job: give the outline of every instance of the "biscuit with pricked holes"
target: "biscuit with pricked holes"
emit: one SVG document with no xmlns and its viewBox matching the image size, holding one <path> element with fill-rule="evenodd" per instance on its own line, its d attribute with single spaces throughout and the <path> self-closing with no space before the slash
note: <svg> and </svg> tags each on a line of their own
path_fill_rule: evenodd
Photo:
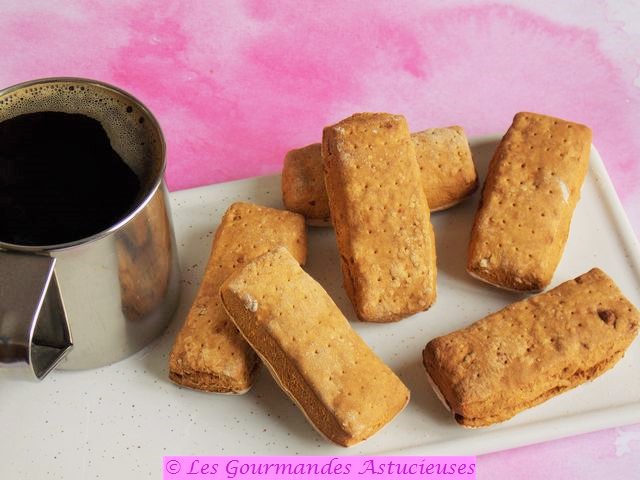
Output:
<svg viewBox="0 0 640 480">
<path fill-rule="evenodd" d="M 219 393 L 245 393 L 251 386 L 258 361 L 252 349 L 242 338 L 224 310 L 219 298 L 219 289 L 224 280 L 234 271 L 250 260 L 278 246 L 283 246 L 290 251 L 298 262 L 305 263 L 307 246 L 305 221 L 302 215 L 248 203 L 237 202 L 231 205 L 224 215 L 216 232 L 210 256 L 201 285 L 183 326 L 177 336 L 170 355 L 169 364 L 169 377 L 174 383 L 195 389 Z"/>
<path fill-rule="evenodd" d="M 457 204 L 472 194 L 477 189 L 477 174 L 467 139 L 462 128 L 457 126 L 443 128 L 436 128 L 414 133 L 410 136 L 415 144 L 416 158 L 420 168 L 420 173 L 428 204 L 431 212 L 442 210 Z M 282 174 L 282 187 L 283 203 L 287 209 L 304 215 L 308 224 L 315 226 L 330 226 L 330 213 L 324 180 L 320 143 L 315 143 L 303 148 L 291 150 L 286 154 Z"/>
<path fill-rule="evenodd" d="M 356 333 L 322 286 L 304 271 L 286 249 L 278 248 L 256 259 L 234 273 L 225 281 L 220 290 L 222 302 L 241 333 L 258 354 L 284 392 L 296 403 L 313 426 L 328 439 L 342 446 L 351 446 L 370 437 L 395 417 L 408 403 L 410 392 L 389 367 L 385 365 Z"/>
<path fill-rule="evenodd" d="M 591 142 L 591 130 L 586 126 L 539 114 L 523 112 L 516 115 L 512 124 L 499 145 L 490 163 L 479 208 L 476 214 L 469 245 L 467 270 L 472 276 L 498 287 L 519 291 L 540 291 L 550 283 L 565 246 L 572 217 L 588 167 Z"/>
<path fill-rule="evenodd" d="M 395 321 L 430 307 L 436 299 L 436 264 L 435 239 L 426 198 L 420 180 L 419 169 L 406 121 L 403 116 L 380 113 L 359 113 L 324 129 L 322 151 L 329 204 L 340 256 L 345 288 L 359 318 L 364 321 L 383 322 Z"/>
<path fill-rule="evenodd" d="M 431 340 L 423 351 L 423 362 L 436 392 L 455 416 L 457 422 L 466 427 L 482 427 L 506 420 L 523 410 L 541 403 L 552 397 L 597 377 L 616 364 L 637 335 L 640 322 L 640 313 L 624 296 L 611 279 L 602 270 L 594 269 L 547 292 L 510 305 L 461 330 Z"/>
</svg>

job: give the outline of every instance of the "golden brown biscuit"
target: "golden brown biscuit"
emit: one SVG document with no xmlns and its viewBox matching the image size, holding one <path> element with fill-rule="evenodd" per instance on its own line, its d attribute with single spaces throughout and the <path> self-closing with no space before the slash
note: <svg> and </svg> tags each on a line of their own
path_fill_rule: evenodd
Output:
<svg viewBox="0 0 640 480">
<path fill-rule="evenodd" d="M 552 397 L 593 379 L 615 365 L 636 336 L 640 322 L 640 313 L 623 295 L 611 279 L 602 270 L 594 269 L 547 292 L 513 304 L 461 330 L 430 340 L 423 353 L 424 365 L 436 391 L 444 400 L 454 414 L 457 422 L 466 427 L 482 427 L 506 420 L 523 410 L 534 406 Z"/>
<path fill-rule="evenodd" d="M 219 297 L 219 289 L 224 280 L 236 269 L 256 257 L 278 246 L 285 246 L 300 263 L 304 263 L 306 256 L 306 230 L 303 216 L 294 213 L 246 203 L 233 203 L 226 212 L 216 232 L 210 256 L 201 285 L 186 320 L 175 341 L 169 360 L 169 377 L 174 382 L 190 388 L 220 393 L 244 393 L 250 388 L 258 361 L 253 351 L 242 338 L 222 307 Z"/>
<path fill-rule="evenodd" d="M 278 248 L 258 258 L 232 274 L 220 289 L 223 305 L 241 333 L 256 351 L 286 394 L 298 405 L 312 425 L 330 440 L 342 446 L 351 446 L 370 437 L 396 416 L 406 405 L 409 399 L 409 391 L 393 372 L 378 358 L 352 328 L 330 297 L 319 284 L 302 269 L 286 249 Z"/>
<path fill-rule="evenodd" d="M 417 161 L 420 168 L 422 182 L 431 212 L 448 208 L 460 202 L 472 194 L 477 188 L 477 175 L 467 138 L 462 127 L 453 126 L 451 127 L 430 129 L 415 133 L 411 136 L 415 146 Z"/>
<path fill-rule="evenodd" d="M 415 158 L 415 149 L 405 120 L 402 116 L 379 113 L 360 113 L 324 129 L 322 150 L 328 198 L 340 256 L 345 288 L 359 318 L 366 321 L 385 322 L 397 320 L 428 308 L 436 300 L 436 268 L 435 239 L 424 192 L 419 179 L 419 168 Z"/>
<path fill-rule="evenodd" d="M 471 195 L 477 189 L 477 176 L 467 139 L 461 127 L 455 126 L 446 128 L 436 128 L 414 133 L 411 137 L 415 145 L 416 156 L 428 204 L 432 212 L 449 208 Z M 285 158 L 282 176 L 283 203 L 287 209 L 304 215 L 310 225 L 319 226 L 330 226 L 330 214 L 324 179 L 320 143 L 288 152 Z"/>
<path fill-rule="evenodd" d="M 286 154 L 282 173 L 282 187 L 283 203 L 286 209 L 302 214 L 310 225 L 319 226 L 330 226 L 330 217 L 328 201 L 324 181 L 320 142 L 303 148 L 292 150 Z"/>
<path fill-rule="evenodd" d="M 469 246 L 467 270 L 472 276 L 499 287 L 520 291 L 540 291 L 549 284 L 562 255 L 568 235 L 571 220 L 588 167 L 592 131 L 586 126 L 542 115 L 527 112 L 517 114 L 511 126 L 498 147 L 490 164 L 480 205 L 476 215 Z"/>
</svg>

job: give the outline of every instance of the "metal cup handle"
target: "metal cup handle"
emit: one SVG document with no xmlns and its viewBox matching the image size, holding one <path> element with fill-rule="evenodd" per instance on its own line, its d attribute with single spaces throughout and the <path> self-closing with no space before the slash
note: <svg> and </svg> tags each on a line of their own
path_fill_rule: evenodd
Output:
<svg viewBox="0 0 640 480">
<path fill-rule="evenodd" d="M 45 255 L 0 251 L 0 368 L 4 367 L 13 376 L 40 380 L 46 376 L 64 357 L 72 348 L 72 338 L 54 270 L 56 259 Z"/>
</svg>

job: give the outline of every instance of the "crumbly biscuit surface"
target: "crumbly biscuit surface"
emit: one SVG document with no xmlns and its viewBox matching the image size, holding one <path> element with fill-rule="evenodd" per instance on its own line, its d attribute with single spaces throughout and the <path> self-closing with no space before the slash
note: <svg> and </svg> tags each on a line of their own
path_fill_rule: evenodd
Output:
<svg viewBox="0 0 640 480">
<path fill-rule="evenodd" d="M 231 273 L 252 259 L 282 244 L 302 263 L 306 260 L 306 229 L 303 217 L 294 213 L 247 203 L 238 202 L 231 205 L 225 214 L 215 236 L 210 257 L 199 290 L 185 322 L 176 339 L 169 359 L 169 376 L 174 382 L 191 388 L 221 393 L 241 393 L 250 388 L 257 365 L 257 359 L 253 351 L 242 338 L 224 310 L 219 297 L 219 287 Z"/>
<path fill-rule="evenodd" d="M 324 181 L 321 153 L 321 143 L 315 143 L 299 149 L 291 150 L 286 154 L 282 173 L 282 186 L 283 202 L 286 209 L 302 214 L 308 221 L 330 225 L 330 217 L 328 201 Z"/>
<path fill-rule="evenodd" d="M 431 212 L 448 208 L 462 201 L 477 189 L 477 175 L 468 141 L 461 127 L 454 126 L 445 128 L 435 128 L 410 134 L 414 144 L 424 190 Z M 304 215 L 310 225 L 323 226 L 330 226 L 330 212 L 324 180 L 320 144 L 316 143 L 303 148 L 291 150 L 285 157 L 282 175 L 282 185 L 283 203 L 287 209 Z"/>
<path fill-rule="evenodd" d="M 280 248 L 261 256 L 232 275 L 221 288 L 222 301 L 240 331 L 259 354 L 285 392 L 297 403 L 314 426 L 332 441 L 345 446 L 349 446 L 366 439 L 381 428 L 403 409 L 409 399 L 409 391 L 397 377 L 371 350 L 351 327 L 336 305 L 320 285 L 304 271 L 285 249 Z"/>
<path fill-rule="evenodd" d="M 428 343 L 423 353 L 423 360 L 427 371 L 461 424 L 472 427 L 485 426 L 508 419 L 520 411 L 538 404 L 564 391 L 593 379 L 614 365 L 622 356 L 637 334 L 640 323 L 640 312 L 627 300 L 609 277 L 599 269 L 594 269 L 572 280 L 568 281 L 548 292 L 513 304 L 461 330 L 434 339 Z"/>
<path fill-rule="evenodd" d="M 446 128 L 436 128 L 414 133 L 410 136 L 414 143 L 423 186 L 431 212 L 444 209 L 456 204 L 473 193 L 477 187 L 477 175 L 468 141 L 462 127 L 454 126 Z"/>
<path fill-rule="evenodd" d="M 397 320 L 428 308 L 436 299 L 436 261 L 434 232 L 430 222 L 428 205 L 421 185 L 415 151 L 405 119 L 397 114 L 355 114 L 333 126 L 325 128 L 323 136 L 323 157 L 327 190 L 340 255 L 345 287 L 359 318 L 366 321 L 384 322 Z"/>
<path fill-rule="evenodd" d="M 550 283 L 564 250 L 572 217 L 588 167 L 591 142 L 591 130 L 586 126 L 542 115 L 524 112 L 516 115 L 512 125 L 500 143 L 491 162 L 483 190 L 482 200 L 477 212 L 470 240 L 467 270 L 475 277 L 497 286 L 518 291 L 540 291 Z"/>
</svg>

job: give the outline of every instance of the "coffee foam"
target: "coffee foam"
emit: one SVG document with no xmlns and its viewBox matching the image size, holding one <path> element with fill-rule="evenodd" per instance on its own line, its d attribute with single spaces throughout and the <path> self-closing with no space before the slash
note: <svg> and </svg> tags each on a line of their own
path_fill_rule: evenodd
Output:
<svg viewBox="0 0 640 480">
<path fill-rule="evenodd" d="M 71 81 L 45 81 L 32 85 L 27 85 L 8 91 L 0 97 L 0 122 L 24 114 L 47 111 L 83 114 L 100 122 L 109 137 L 112 147 L 137 175 L 141 183 L 140 197 L 146 196 L 156 183 L 163 167 L 163 142 L 156 128 L 155 123 L 143 109 L 125 95 L 104 85 L 70 80 Z"/>
</svg>

